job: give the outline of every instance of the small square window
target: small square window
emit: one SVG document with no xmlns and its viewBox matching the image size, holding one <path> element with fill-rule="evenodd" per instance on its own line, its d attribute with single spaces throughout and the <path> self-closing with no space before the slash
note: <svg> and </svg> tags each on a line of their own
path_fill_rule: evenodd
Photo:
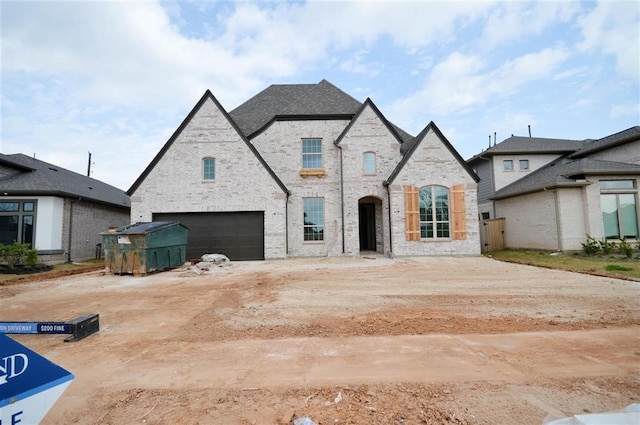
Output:
<svg viewBox="0 0 640 425">
<path fill-rule="evenodd" d="M 525 171 L 525 170 L 529 170 L 529 160 L 525 159 L 523 160 L 519 160 L 519 169 Z"/>
<path fill-rule="evenodd" d="M 513 171 L 514 167 L 513 160 L 503 160 L 503 169 L 506 171 Z"/>
<path fill-rule="evenodd" d="M 488 212 L 482 212 L 481 215 L 482 220 L 486 220 L 490 219 L 490 213 Z"/>
<path fill-rule="evenodd" d="M 203 179 L 206 180 L 214 180 L 215 178 L 215 159 L 213 158 L 205 158 L 203 161 Z"/>
</svg>

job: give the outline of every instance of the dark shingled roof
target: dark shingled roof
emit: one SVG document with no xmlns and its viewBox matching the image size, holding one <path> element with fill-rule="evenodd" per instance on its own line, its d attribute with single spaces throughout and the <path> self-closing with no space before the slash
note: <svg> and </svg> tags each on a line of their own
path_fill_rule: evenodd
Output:
<svg viewBox="0 0 640 425">
<path fill-rule="evenodd" d="M 581 157 L 603 150 L 611 148 L 619 145 L 638 140 L 640 140 L 640 126 L 635 126 L 628 129 L 612 135 L 596 140 L 589 141 L 583 145 L 582 149 L 571 155 L 572 158 Z"/>
<path fill-rule="evenodd" d="M 584 178 L 588 175 L 598 174 L 617 175 L 635 175 L 640 174 L 640 165 L 584 158 L 575 160 L 565 156 L 533 172 L 527 176 L 497 191 L 491 199 L 495 200 L 560 187 L 583 186 L 589 184 Z"/>
<path fill-rule="evenodd" d="M 543 154 L 547 153 L 552 154 L 564 154 L 576 152 L 582 148 L 587 141 L 563 139 L 540 138 L 532 137 L 512 136 L 466 161 L 470 162 L 481 156 L 485 158 L 495 155 L 524 154 Z"/>
<path fill-rule="evenodd" d="M 0 192 L 9 196 L 54 196 L 86 199 L 96 202 L 122 208 L 130 208 L 130 198 L 124 191 L 100 181 L 22 154 L 14 154 L 8 155 L 0 154 Z"/>
<path fill-rule="evenodd" d="M 325 80 L 317 84 L 272 85 L 228 113 L 244 134 L 250 139 L 279 117 L 285 118 L 306 117 L 314 116 L 319 117 L 338 117 L 342 116 L 346 119 L 351 119 L 358 111 L 363 104 Z"/>
</svg>

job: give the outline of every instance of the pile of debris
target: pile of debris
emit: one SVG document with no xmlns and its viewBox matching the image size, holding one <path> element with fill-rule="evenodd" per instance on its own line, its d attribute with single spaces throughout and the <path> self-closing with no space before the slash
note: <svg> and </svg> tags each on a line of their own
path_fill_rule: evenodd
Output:
<svg viewBox="0 0 640 425">
<path fill-rule="evenodd" d="M 231 265 L 229 258 L 222 254 L 205 254 L 199 259 L 191 260 L 185 263 L 183 270 L 189 274 L 196 275 L 202 275 L 218 267 L 227 267 Z"/>
</svg>

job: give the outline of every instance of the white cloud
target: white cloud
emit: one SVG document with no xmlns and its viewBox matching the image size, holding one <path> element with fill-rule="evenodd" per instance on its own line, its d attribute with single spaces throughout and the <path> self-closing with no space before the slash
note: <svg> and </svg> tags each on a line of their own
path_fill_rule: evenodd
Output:
<svg viewBox="0 0 640 425">
<path fill-rule="evenodd" d="M 503 2 L 492 9 L 484 25 L 482 43 L 491 48 L 501 45 L 512 43 L 534 35 L 541 35 L 545 29 L 555 24 L 568 22 L 578 11 L 580 6 L 574 2 L 550 1 L 541 1 L 533 3 L 519 2 Z"/>
<path fill-rule="evenodd" d="M 640 102 L 632 102 L 634 103 L 619 104 L 611 106 L 610 117 L 614 119 L 628 117 L 635 119 L 636 125 L 640 122 Z"/>
<path fill-rule="evenodd" d="M 640 38 L 640 4 L 635 1 L 605 1 L 600 3 L 590 12 L 579 20 L 584 38 L 579 47 L 585 51 L 596 52 L 602 51 L 607 54 L 612 55 L 616 58 L 616 68 L 619 73 L 636 81 L 640 80 L 640 56 L 639 52 Z"/>
<path fill-rule="evenodd" d="M 465 113 L 492 102 L 507 98 L 524 85 L 539 80 L 552 77 L 557 68 L 568 58 L 569 54 L 564 48 L 549 48 L 536 53 L 527 54 L 500 64 L 493 69 L 491 62 L 475 55 L 466 55 L 454 52 L 433 68 L 422 89 L 393 103 L 390 108 L 391 115 L 398 117 L 405 117 L 405 124 L 415 132 L 417 122 L 424 122 L 426 116 L 432 115 L 457 114 Z M 403 118 L 397 120 L 402 124 Z"/>
</svg>

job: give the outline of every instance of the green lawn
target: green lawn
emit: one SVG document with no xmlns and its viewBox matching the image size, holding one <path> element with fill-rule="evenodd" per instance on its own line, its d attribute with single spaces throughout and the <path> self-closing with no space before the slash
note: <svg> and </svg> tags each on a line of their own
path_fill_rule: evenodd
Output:
<svg viewBox="0 0 640 425">
<path fill-rule="evenodd" d="M 504 249 L 506 250 L 494 251 L 484 255 L 502 261 L 531 265 L 542 267 L 610 277 L 640 281 L 640 257 L 636 249 L 632 259 L 617 254 L 588 256 L 583 253 L 555 253 L 549 251 Z"/>
</svg>

